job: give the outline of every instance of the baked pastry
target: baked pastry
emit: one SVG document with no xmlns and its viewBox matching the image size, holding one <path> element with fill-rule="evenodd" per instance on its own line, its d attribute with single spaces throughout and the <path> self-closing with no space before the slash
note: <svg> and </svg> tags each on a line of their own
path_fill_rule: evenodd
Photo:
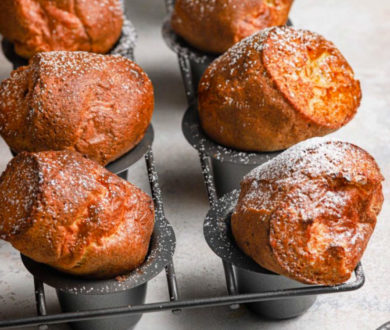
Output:
<svg viewBox="0 0 390 330">
<path fill-rule="evenodd" d="M 198 95 L 201 125 L 210 138 L 223 145 L 241 150 L 252 151 L 271 151 L 282 150 L 298 142 L 314 136 L 322 136 L 336 130 L 350 121 L 355 114 L 360 103 L 361 97 L 360 82 L 354 78 L 354 72 L 344 57 L 334 45 L 316 33 L 287 27 L 273 27 L 253 35 L 235 45 L 210 65 L 200 81 Z"/>
<path fill-rule="evenodd" d="M 172 29 L 180 36 L 197 49 L 207 52 L 220 54 L 224 52 L 229 48 L 239 41 L 266 27 L 282 25 L 286 24 L 288 16 L 293 0 L 195 0 L 176 0 L 171 20 Z"/>
<path fill-rule="evenodd" d="M 13 158 L 0 178 L 0 237 L 8 241 L 23 254 L 38 262 L 47 264 L 63 272 L 95 278 L 107 278 L 126 273 L 140 265 L 145 259 L 154 225 L 154 212 L 152 200 L 148 195 L 130 183 L 118 177 L 96 163 L 83 157 L 79 153 L 68 151 L 46 151 L 48 152 L 32 153 L 22 152 Z"/>
<path fill-rule="evenodd" d="M 38 52 L 58 50 L 79 51 L 89 51 L 97 53 L 106 53 L 111 49 L 120 37 L 123 21 L 123 13 L 120 0 L 64 0 L 60 1 L 46 0 L 0 0 L 0 33 L 8 40 L 13 43 L 17 54 L 28 59 Z"/>
<path fill-rule="evenodd" d="M 104 165 L 119 157 L 134 147 L 143 137 L 151 120 L 154 104 L 153 87 L 148 77 L 139 66 L 124 57 L 94 54 L 85 52 L 46 52 L 35 55 L 31 60 L 29 66 L 19 68 L 11 73 L 11 77 L 0 84 L 0 133 L 14 152 L 29 151 L 60 150 L 64 149 L 75 150 Z"/>
<path fill-rule="evenodd" d="M 383 178 L 375 161 L 367 152 L 350 143 L 314 139 L 299 144 L 289 149 L 277 157 L 250 172 L 242 181 L 239 199 L 231 219 L 232 232 L 239 247 L 258 264 L 267 269 L 305 283 L 314 284 L 334 285 L 347 281 L 362 256 L 376 224 L 376 218 L 381 209 L 383 199 L 381 182 Z"/>
</svg>

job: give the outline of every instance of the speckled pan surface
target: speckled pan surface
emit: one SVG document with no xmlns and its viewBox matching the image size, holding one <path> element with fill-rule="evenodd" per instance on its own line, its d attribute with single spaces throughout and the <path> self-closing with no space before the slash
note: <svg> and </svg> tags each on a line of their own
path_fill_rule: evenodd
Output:
<svg viewBox="0 0 390 330">
<path fill-rule="evenodd" d="M 90 280 L 65 274 L 58 271 L 46 265 L 34 261 L 22 255 L 22 261 L 31 274 L 46 284 L 58 290 L 73 294 L 94 295 L 109 294 L 134 288 L 147 282 L 159 274 L 171 260 L 174 253 L 176 242 L 174 231 L 169 223 L 166 219 L 161 217 L 156 212 L 156 221 L 150 244 L 148 255 L 144 263 L 139 267 L 128 274 L 117 279 L 101 280 Z"/>
<path fill-rule="evenodd" d="M 232 264 L 237 267 L 259 273 L 274 274 L 274 273 L 262 268 L 242 252 L 235 243 L 234 239 L 231 232 L 230 222 L 230 218 L 239 197 L 239 190 L 234 190 L 218 200 L 208 212 L 204 222 L 203 230 L 206 241 L 210 248 L 222 259 Z"/>
<path fill-rule="evenodd" d="M 171 18 L 169 14 L 169 16 L 165 18 L 162 27 L 162 35 L 168 47 L 173 51 L 178 54 L 186 56 L 191 60 L 199 64 L 213 61 L 213 60 L 219 56 L 214 54 L 209 54 L 198 50 L 190 45 L 182 38 L 175 33 L 172 28 L 170 22 Z M 292 26 L 292 22 L 290 20 L 287 22 L 287 26 Z"/>
<path fill-rule="evenodd" d="M 182 130 L 185 137 L 192 146 L 199 151 L 205 152 L 208 155 L 222 162 L 228 162 L 245 165 L 259 165 L 273 158 L 281 152 L 270 152 L 258 153 L 238 151 L 218 144 L 210 139 L 202 130 L 199 119 L 197 109 L 197 105 L 191 105 L 185 113 L 182 122 Z"/>
<path fill-rule="evenodd" d="M 105 166 L 106 168 L 113 173 L 117 174 L 121 173 L 125 171 L 132 165 L 144 156 L 152 145 L 154 138 L 154 133 L 153 126 L 150 124 L 142 140 L 131 150 L 119 158 Z"/>
<path fill-rule="evenodd" d="M 120 55 L 128 58 L 134 61 L 134 51 L 135 45 L 137 38 L 137 34 L 135 29 L 132 23 L 126 18 L 123 23 L 122 32 L 121 37 L 113 48 L 110 52 L 110 54 L 115 55 Z M 14 52 L 14 48 L 13 44 L 5 39 L 2 39 L 2 49 L 5 56 L 13 65 L 14 69 L 28 64 L 28 60 L 25 59 L 19 56 Z"/>
</svg>

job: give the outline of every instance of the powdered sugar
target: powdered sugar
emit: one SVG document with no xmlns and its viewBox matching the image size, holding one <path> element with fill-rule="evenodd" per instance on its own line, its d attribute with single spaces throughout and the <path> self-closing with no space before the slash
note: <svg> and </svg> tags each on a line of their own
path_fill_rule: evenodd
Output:
<svg viewBox="0 0 390 330">
<path fill-rule="evenodd" d="M 346 155 L 357 152 L 351 144 L 322 138 L 314 138 L 302 142 L 288 149 L 284 152 L 270 161 L 258 167 L 248 174 L 244 179 L 255 180 L 276 180 L 282 176 L 291 175 L 297 175 L 301 173 L 312 178 L 322 176 L 326 176 L 339 175 L 340 171 L 345 173 L 346 178 L 350 178 L 347 174 L 350 170 L 346 165 L 350 163 L 349 159 Z"/>
<path fill-rule="evenodd" d="M 278 198 L 288 198 L 285 202 L 290 204 L 302 221 L 311 221 L 324 213 L 337 217 L 349 203 L 350 195 L 341 190 L 335 190 L 331 188 L 334 180 L 344 180 L 346 184 L 354 182 L 358 184 L 364 183 L 365 177 L 362 173 L 362 168 L 369 168 L 363 164 L 360 168 L 356 164 L 361 158 L 362 150 L 348 143 L 317 138 L 313 138 L 297 144 L 270 161 L 258 167 L 245 176 L 243 182 L 250 182 L 250 187 L 243 200 L 245 207 L 257 207 L 270 210 L 283 201 Z"/>
</svg>

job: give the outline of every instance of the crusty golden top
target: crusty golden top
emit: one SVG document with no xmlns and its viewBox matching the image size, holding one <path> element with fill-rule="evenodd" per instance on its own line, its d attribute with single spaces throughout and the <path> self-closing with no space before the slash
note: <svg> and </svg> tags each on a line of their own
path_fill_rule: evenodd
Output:
<svg viewBox="0 0 390 330">
<path fill-rule="evenodd" d="M 351 120 L 360 104 L 361 97 L 360 84 L 354 77 L 354 72 L 344 57 L 332 42 L 328 41 L 320 35 L 309 31 L 284 27 L 270 30 L 262 43 L 262 60 L 267 71 L 272 78 L 277 87 L 292 106 L 304 115 L 320 124 L 333 128 L 338 128 Z"/>
<path fill-rule="evenodd" d="M 14 152 L 27 151 L 60 150 L 65 149 L 75 150 L 104 165 L 122 155 L 134 147 L 142 138 L 151 120 L 154 105 L 153 86 L 144 71 L 135 63 L 121 56 L 101 55 L 84 52 L 61 52 L 39 53 L 32 58 L 29 65 L 13 71 L 10 78 L 3 81 L 0 87 L 0 133 Z"/>
<path fill-rule="evenodd" d="M 206 70 L 200 82 L 198 91 L 199 111 L 202 127 L 209 136 L 218 143 L 241 150 L 258 151 L 271 151 L 284 149 L 305 139 L 315 136 L 323 136 L 343 126 L 353 118 L 360 104 L 361 96 L 360 82 L 354 78 L 353 71 L 346 60 L 333 44 L 316 33 L 289 27 L 273 27 L 253 35 L 238 43 L 214 61 Z"/>
<path fill-rule="evenodd" d="M 109 51 L 120 37 L 123 20 L 123 13 L 120 0 L 63 0 L 59 1 L 47 0 L 0 0 L 0 32 L 5 38 L 14 43 L 16 53 L 25 58 L 29 58 L 38 52 L 55 50 L 88 51 L 99 53 L 105 53 Z"/>
<path fill-rule="evenodd" d="M 204 51 L 218 54 L 222 53 L 239 41 L 248 36 L 267 27 L 283 25 L 287 22 L 289 10 L 294 0 L 182 0 L 176 0 L 171 22 L 172 27 L 175 32 L 196 48 Z"/>
<path fill-rule="evenodd" d="M 0 237 L 8 241 L 23 254 L 39 262 L 45 263 L 66 272 L 79 275 L 97 277 L 109 277 L 128 272 L 142 263 L 147 252 L 154 221 L 154 212 L 151 198 L 135 186 L 111 173 L 96 163 L 83 157 L 78 153 L 67 151 L 49 151 L 37 153 L 21 152 L 8 165 L 0 180 Z"/>
<path fill-rule="evenodd" d="M 383 178 L 375 161 L 367 152 L 356 146 L 345 142 L 313 139 L 301 143 L 289 149 L 277 157 L 252 171 L 241 182 L 241 193 L 232 219 L 233 233 L 240 247 L 258 263 L 268 269 L 306 283 L 313 283 L 333 285 L 347 280 L 361 258 L 376 224 L 376 218 L 380 211 L 383 201 L 381 182 Z"/>
</svg>

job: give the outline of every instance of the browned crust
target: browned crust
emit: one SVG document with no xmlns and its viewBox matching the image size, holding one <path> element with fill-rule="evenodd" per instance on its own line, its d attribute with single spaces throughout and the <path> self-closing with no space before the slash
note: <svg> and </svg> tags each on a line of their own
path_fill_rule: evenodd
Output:
<svg viewBox="0 0 390 330">
<path fill-rule="evenodd" d="M 204 130 L 212 139 L 221 144 L 241 150 L 254 151 L 272 151 L 284 149 L 298 142 L 314 136 L 322 136 L 332 132 L 349 122 L 355 114 L 360 103 L 361 93 L 359 81 L 354 79 L 352 70 L 345 59 L 334 45 L 317 34 L 308 31 L 285 27 L 274 27 L 254 35 L 238 43 L 210 65 L 201 79 L 198 90 L 199 112 L 201 123 Z M 331 55 L 325 66 L 322 62 L 318 65 L 310 59 L 308 54 L 321 54 L 325 51 Z M 331 85 L 331 91 L 321 89 L 322 80 Z M 306 71 L 310 71 L 307 78 Z"/>
<path fill-rule="evenodd" d="M 176 0 L 172 17 L 171 24 L 174 31 L 192 45 L 202 51 L 220 54 L 224 52 L 233 45 L 244 38 L 254 33 L 267 27 L 278 25 L 284 25 L 287 21 L 290 8 L 294 0 L 251 0 L 247 1 L 233 0 L 218 0 L 214 1 L 204 0 Z"/>
<path fill-rule="evenodd" d="M 0 33 L 15 45 L 15 52 L 22 57 L 29 58 L 38 52 L 58 50 L 81 51 L 90 51 L 98 53 L 107 53 L 120 38 L 123 21 L 123 13 L 119 0 L 65 0 L 61 1 L 41 0 L 1 0 L 0 5 Z"/>
<path fill-rule="evenodd" d="M 84 158 L 78 153 L 67 151 L 49 151 L 38 153 L 21 153 L 12 160 L 0 179 L 0 235 L 22 253 L 38 262 L 46 263 L 64 272 L 90 277 L 107 278 L 126 273 L 140 265 L 146 256 L 154 224 L 154 210 L 151 198 L 135 186 L 111 173 L 94 162 Z"/>
<path fill-rule="evenodd" d="M 232 217 L 232 231 L 238 246 L 264 268 L 305 283 L 331 285 L 338 284 L 347 281 L 362 256 L 376 224 L 376 218 L 381 209 L 383 198 L 381 182 L 383 178 L 375 161 L 368 153 L 352 144 L 340 142 L 317 142 L 310 145 L 300 144 L 290 149 L 281 156 L 258 168 L 245 177 L 241 184 L 241 191 L 237 205 Z"/>
<path fill-rule="evenodd" d="M 28 67 L 22 67 L 11 73 L 11 77 L 0 84 L 0 133 L 14 152 L 29 151 L 60 150 L 64 149 L 75 150 L 104 165 L 114 160 L 133 148 L 143 137 L 150 123 L 154 106 L 154 96 L 152 83 L 140 67 L 128 59 L 118 56 L 106 56 L 83 52 L 48 52 L 35 55 Z"/>
</svg>

